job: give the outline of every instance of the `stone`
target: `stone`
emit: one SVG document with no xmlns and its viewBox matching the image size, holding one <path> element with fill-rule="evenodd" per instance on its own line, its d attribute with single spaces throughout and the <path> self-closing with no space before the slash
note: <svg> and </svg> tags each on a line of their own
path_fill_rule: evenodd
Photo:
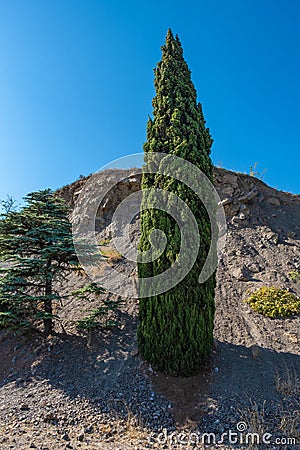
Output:
<svg viewBox="0 0 300 450">
<path fill-rule="evenodd" d="M 266 233 L 263 236 L 264 239 L 274 244 L 278 244 L 279 240 L 279 238 L 278 234 L 275 233 L 271 231 Z"/>
<path fill-rule="evenodd" d="M 240 211 L 240 204 L 238 203 L 234 203 L 230 208 L 232 213 L 236 213 Z"/>
<path fill-rule="evenodd" d="M 225 186 L 227 187 L 223 188 L 223 192 L 227 195 L 232 195 L 234 192 L 234 188 L 231 186 Z"/>
<path fill-rule="evenodd" d="M 81 188 L 79 191 L 74 192 L 73 196 L 75 197 L 73 198 L 77 197 L 81 194 L 82 190 Z"/>
<path fill-rule="evenodd" d="M 257 188 L 253 188 L 251 191 L 244 195 L 239 198 L 239 201 L 242 203 L 247 203 L 253 199 L 253 198 L 257 196 L 258 193 Z"/>
<path fill-rule="evenodd" d="M 224 184 L 227 183 L 229 184 L 236 183 L 238 178 L 236 174 L 232 173 L 228 172 L 230 173 L 225 173 L 223 176 L 223 182 Z"/>
<path fill-rule="evenodd" d="M 130 184 L 131 185 L 135 185 L 139 186 L 140 184 L 140 180 L 135 177 L 130 177 L 128 180 L 128 181 Z"/>
<path fill-rule="evenodd" d="M 249 274 L 246 268 L 244 267 L 240 268 L 237 268 L 232 271 L 232 275 L 237 279 L 240 281 L 244 281 L 246 282 L 251 280 L 251 276 L 249 276 Z"/>
<path fill-rule="evenodd" d="M 21 411 L 25 411 L 29 410 L 29 408 L 28 404 L 24 403 L 22 405 L 21 403 L 20 409 Z"/>
<path fill-rule="evenodd" d="M 49 411 L 45 416 L 44 419 L 47 423 L 47 421 L 52 421 L 56 420 L 56 418 L 53 412 Z"/>
<path fill-rule="evenodd" d="M 280 203 L 279 199 L 274 197 L 271 197 L 266 200 L 266 201 L 269 205 L 274 206 L 280 206 L 281 203 Z"/>
<path fill-rule="evenodd" d="M 231 223 L 234 224 L 239 223 L 240 220 L 238 216 L 233 216 L 231 220 Z"/>
<path fill-rule="evenodd" d="M 64 433 L 61 438 L 61 439 L 66 441 L 70 441 L 70 439 L 67 433 Z"/>
<path fill-rule="evenodd" d="M 259 264 L 257 263 L 253 263 L 248 266 L 249 271 L 251 271 L 253 273 L 259 273 L 261 270 L 261 268 Z"/>
<path fill-rule="evenodd" d="M 226 197 L 226 198 L 219 202 L 218 205 L 219 206 L 224 206 L 232 203 L 233 201 L 233 199 L 231 198 Z"/>
<path fill-rule="evenodd" d="M 290 231 L 288 232 L 287 233 L 287 237 L 290 238 L 295 238 L 296 236 L 296 232 Z"/>
<path fill-rule="evenodd" d="M 84 440 L 84 433 L 82 432 L 77 435 L 77 440 L 81 442 Z"/>
</svg>

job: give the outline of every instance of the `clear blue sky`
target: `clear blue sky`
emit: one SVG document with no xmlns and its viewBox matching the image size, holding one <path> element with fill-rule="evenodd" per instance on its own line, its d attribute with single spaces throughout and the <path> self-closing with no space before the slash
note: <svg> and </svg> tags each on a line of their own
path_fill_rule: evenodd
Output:
<svg viewBox="0 0 300 450">
<path fill-rule="evenodd" d="M 81 174 L 85 175 L 95 171 L 113 159 L 142 150 L 148 114 L 152 112 L 151 100 L 154 94 L 152 70 L 161 57 L 160 47 L 163 43 L 168 27 L 179 35 L 206 118 L 214 139 L 212 156 L 214 163 L 229 169 L 245 172 L 257 161 L 257 170 L 267 169 L 264 179 L 270 186 L 300 194 L 299 166 L 300 162 L 300 110 L 300 0 L 244 0 L 152 1 L 50 0 L 0 0 L 0 148 L 1 154 L 0 199 L 10 194 L 19 199 L 28 192 L 48 187 L 56 188 L 73 181 Z"/>
</svg>

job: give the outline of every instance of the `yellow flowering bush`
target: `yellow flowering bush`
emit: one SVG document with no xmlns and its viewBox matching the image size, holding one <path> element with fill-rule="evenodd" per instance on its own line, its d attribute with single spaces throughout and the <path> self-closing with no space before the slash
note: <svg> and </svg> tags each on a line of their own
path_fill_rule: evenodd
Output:
<svg viewBox="0 0 300 450">
<path fill-rule="evenodd" d="M 268 287 L 264 286 L 253 293 L 245 300 L 247 304 L 249 304 L 252 309 L 257 312 L 268 317 L 275 318 L 282 318 L 294 315 L 300 314 L 300 299 L 292 293 L 288 291 L 283 289 L 279 289 L 275 287 Z"/>
</svg>

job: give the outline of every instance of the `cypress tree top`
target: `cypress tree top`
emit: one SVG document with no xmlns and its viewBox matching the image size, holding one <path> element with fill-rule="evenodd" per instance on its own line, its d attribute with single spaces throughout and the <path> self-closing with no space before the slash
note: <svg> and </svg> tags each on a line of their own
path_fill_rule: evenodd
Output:
<svg viewBox="0 0 300 450">
<path fill-rule="evenodd" d="M 154 119 L 149 118 L 147 129 L 147 141 L 144 146 L 145 153 L 153 151 L 173 154 L 186 159 L 195 164 L 212 180 L 212 167 L 209 155 L 211 151 L 212 139 L 208 128 L 206 128 L 201 104 L 197 102 L 197 94 L 191 78 L 191 72 L 183 57 L 183 50 L 178 36 L 174 37 L 170 28 L 167 35 L 165 44 L 162 48 L 162 59 L 154 70 L 155 78 L 154 82 L 156 93 L 152 103 Z"/>
</svg>

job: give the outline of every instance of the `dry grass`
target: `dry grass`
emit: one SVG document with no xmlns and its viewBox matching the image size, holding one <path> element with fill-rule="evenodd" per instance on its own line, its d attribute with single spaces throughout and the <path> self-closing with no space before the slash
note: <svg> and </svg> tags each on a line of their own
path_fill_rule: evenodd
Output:
<svg viewBox="0 0 300 450">
<path fill-rule="evenodd" d="M 130 410 L 126 402 L 123 402 L 124 407 L 126 410 L 126 419 L 120 417 L 116 410 L 114 414 L 116 418 L 114 422 L 114 426 L 117 430 L 118 442 L 128 443 L 129 441 L 133 445 L 134 443 L 147 442 L 149 437 L 149 433 L 143 423 L 141 415 L 137 416 Z"/>
<path fill-rule="evenodd" d="M 267 432 L 266 428 L 265 407 L 265 402 L 260 406 L 254 401 L 250 400 L 250 406 L 240 411 L 242 420 L 247 424 L 247 431 L 244 433 L 256 433 L 259 437 L 263 436 L 263 434 Z M 247 445 L 249 449 L 259 449 L 258 445 L 250 440 Z"/>
<path fill-rule="evenodd" d="M 279 430 L 281 431 L 283 436 L 290 437 L 296 439 L 298 443 L 300 440 L 300 431 L 299 427 L 300 417 L 300 400 L 296 398 L 300 393 L 300 380 L 295 369 L 294 368 L 290 368 L 286 365 L 285 371 L 281 374 L 277 373 L 275 377 L 275 381 L 276 389 L 280 394 L 286 397 L 292 397 L 294 406 L 288 410 L 282 410 L 281 419 L 279 426 Z"/>
<path fill-rule="evenodd" d="M 260 359 L 261 354 L 260 349 L 261 348 L 257 345 L 253 345 L 252 347 L 251 345 L 251 350 L 252 358 L 256 360 L 259 359 Z"/>
<path fill-rule="evenodd" d="M 285 372 L 282 374 L 277 373 L 275 377 L 275 381 L 276 389 L 281 395 L 288 396 L 296 395 L 300 393 L 300 381 L 296 371 L 294 368 L 290 368 L 286 366 Z"/>
<path fill-rule="evenodd" d="M 293 398 L 294 408 L 287 410 L 282 410 L 280 423 L 279 425 L 279 429 L 283 436 L 287 437 L 291 437 L 295 439 L 299 442 L 300 438 L 299 421 L 300 417 L 300 404 L 299 400 Z M 286 397 L 297 397 L 300 393 L 300 381 L 296 371 L 294 368 L 291 368 L 286 365 L 284 373 L 279 374 L 278 372 L 275 376 L 275 382 L 276 390 L 282 395 Z M 287 448 L 284 445 L 283 448 Z"/>
<path fill-rule="evenodd" d="M 300 403 L 296 402 L 294 410 L 284 411 L 282 412 L 282 416 L 279 428 L 283 435 L 287 437 L 291 437 L 295 438 L 299 443 L 300 441 L 300 431 L 299 427 L 300 413 Z"/>
<path fill-rule="evenodd" d="M 135 416 L 132 412 L 127 409 L 127 420 L 125 426 L 125 430 L 126 436 L 130 441 L 139 440 L 146 440 L 148 435 L 146 431 L 145 430 L 141 416 Z"/>
<path fill-rule="evenodd" d="M 101 253 L 107 260 L 107 262 L 113 264 L 118 262 L 122 260 L 123 257 L 122 256 L 118 251 L 112 248 L 103 248 L 101 249 Z"/>
</svg>

